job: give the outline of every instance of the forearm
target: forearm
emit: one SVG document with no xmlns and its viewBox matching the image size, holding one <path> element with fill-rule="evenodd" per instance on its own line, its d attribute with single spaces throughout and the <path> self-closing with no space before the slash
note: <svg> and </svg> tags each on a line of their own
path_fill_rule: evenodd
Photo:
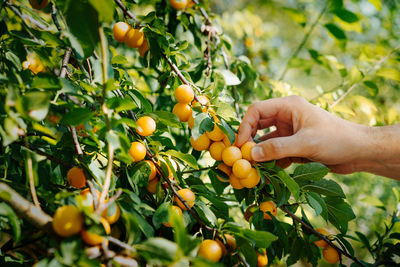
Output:
<svg viewBox="0 0 400 267">
<path fill-rule="evenodd" d="M 366 158 L 360 162 L 359 167 L 361 171 L 365 171 L 400 180 L 400 125 L 393 125 L 395 126 L 373 127 L 369 127 L 367 131 L 367 145 L 365 148 L 365 152 Z"/>
</svg>

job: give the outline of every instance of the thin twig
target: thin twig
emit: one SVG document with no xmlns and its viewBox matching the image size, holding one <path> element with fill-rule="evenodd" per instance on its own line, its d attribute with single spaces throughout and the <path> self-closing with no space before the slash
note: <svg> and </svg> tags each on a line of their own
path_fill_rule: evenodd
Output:
<svg viewBox="0 0 400 267">
<path fill-rule="evenodd" d="M 122 193 L 122 190 L 121 189 L 117 189 L 119 190 L 107 201 L 108 202 L 102 205 L 101 206 L 96 212 L 99 214 L 102 214 L 104 210 L 105 210 L 111 205 L 119 198 Z"/>
<path fill-rule="evenodd" d="M 26 150 L 27 164 L 27 169 L 26 171 L 28 178 L 30 190 L 33 202 L 38 209 L 41 209 L 39 201 L 37 195 L 36 191 L 35 184 L 33 169 L 33 162 L 31 154 L 32 153 L 28 150 Z M 26 146 L 29 150 L 29 146 L 26 138 L 25 143 Z"/>
<path fill-rule="evenodd" d="M 106 238 L 112 243 L 130 251 L 135 252 L 136 250 L 136 249 L 129 245 L 111 236 L 107 236 Z"/>
<path fill-rule="evenodd" d="M 336 245 L 326 236 L 322 234 L 317 231 L 312 227 L 306 223 L 289 210 L 284 206 L 281 206 L 280 209 L 284 211 L 286 213 L 294 220 L 298 222 L 305 228 L 312 233 L 325 241 L 332 247 L 336 249 L 340 254 L 342 254 L 351 259 L 362 266 L 364 266 L 364 264 L 358 259 Z"/>
<path fill-rule="evenodd" d="M 201 172 L 206 170 L 215 169 L 218 167 L 216 166 L 208 166 L 210 167 L 206 167 L 197 169 L 184 171 L 180 172 L 182 174 L 192 173 Z"/>
<path fill-rule="evenodd" d="M 95 211 L 98 207 L 98 201 L 99 197 L 97 191 L 94 186 L 92 182 L 90 180 L 86 180 L 87 185 L 88 183 L 89 189 L 90 191 L 93 197 L 92 196 L 93 200 L 93 207 Z"/>
<path fill-rule="evenodd" d="M 127 7 L 119 0 L 114 0 L 116 4 L 120 7 L 124 14 L 125 14 L 138 23 L 139 22 L 137 18 L 133 13 L 129 11 Z"/>
<path fill-rule="evenodd" d="M 52 15 L 51 13 L 52 19 L 53 21 L 56 26 L 57 30 L 61 32 L 62 30 L 62 29 L 57 18 L 57 10 L 54 3 L 51 4 L 52 11 Z"/>
<path fill-rule="evenodd" d="M 308 31 L 303 38 L 303 39 L 297 48 L 289 58 L 285 65 L 285 66 L 278 80 L 279 81 L 283 80 L 288 70 L 290 62 L 295 58 L 304 46 L 305 45 L 314 29 L 319 22 L 323 15 L 326 11 L 328 8 L 330 1 L 326 1 L 326 3 L 324 7 L 319 14 L 317 18 L 311 26 Z"/>
</svg>

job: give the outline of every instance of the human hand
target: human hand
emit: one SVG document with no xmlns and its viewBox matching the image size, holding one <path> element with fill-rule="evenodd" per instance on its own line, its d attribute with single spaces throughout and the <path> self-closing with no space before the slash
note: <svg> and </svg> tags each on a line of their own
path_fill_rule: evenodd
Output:
<svg viewBox="0 0 400 267">
<path fill-rule="evenodd" d="M 364 170 L 372 164 L 370 152 L 366 151 L 370 137 L 370 127 L 359 125 L 339 118 L 320 108 L 309 103 L 300 97 L 296 96 L 287 97 L 267 100 L 255 103 L 249 106 L 248 110 L 243 119 L 239 129 L 237 144 L 240 146 L 248 140 L 253 138 L 258 130 L 276 126 L 276 130 L 259 138 L 262 142 L 258 143 L 252 150 L 252 156 L 255 161 L 264 161 L 277 160 L 277 164 L 284 168 L 288 166 L 293 162 L 300 162 L 315 161 L 325 164 L 333 171 L 339 173 L 350 173 Z"/>
</svg>

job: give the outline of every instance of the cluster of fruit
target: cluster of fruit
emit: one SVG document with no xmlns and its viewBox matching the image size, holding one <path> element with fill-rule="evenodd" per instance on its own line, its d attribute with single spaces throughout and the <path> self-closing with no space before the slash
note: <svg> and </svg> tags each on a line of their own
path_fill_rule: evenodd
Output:
<svg viewBox="0 0 400 267">
<path fill-rule="evenodd" d="M 183 10 L 181 9 L 190 8 L 192 7 L 196 4 L 191 0 L 170 0 L 170 3 L 172 7 L 178 10 Z"/>
<path fill-rule="evenodd" d="M 212 158 L 218 161 L 223 161 L 218 165 L 218 169 L 224 172 L 229 177 L 229 181 L 233 188 L 238 189 L 255 187 L 260 181 L 260 176 L 258 172 L 252 165 L 253 160 L 251 154 L 251 150 L 256 143 L 248 141 L 240 147 L 236 146 L 236 141 L 232 144 L 228 138 L 218 125 L 219 121 L 214 110 L 210 107 L 208 98 L 204 96 L 198 96 L 197 99 L 201 106 L 202 112 L 208 112 L 212 115 L 215 124 L 213 130 L 205 133 L 196 139 L 192 137 L 190 141 L 193 148 L 198 151 L 208 150 Z M 175 91 L 175 97 L 178 102 L 173 109 L 173 113 L 177 115 L 181 122 L 188 122 L 189 127 L 192 129 L 195 123 L 192 114 L 192 106 L 196 106 L 197 102 L 194 98 L 194 93 L 192 89 L 189 85 L 179 85 Z M 219 177 L 221 181 L 225 182 L 225 180 Z"/>
<path fill-rule="evenodd" d="M 323 249 L 323 256 L 325 260 L 329 263 L 334 264 L 338 262 L 339 260 L 339 255 L 336 249 L 329 245 L 326 241 L 321 239 L 322 240 L 315 241 L 314 244 L 318 247 L 324 248 Z M 326 229 L 322 228 L 316 228 L 315 230 L 331 239 L 331 235 Z"/>
<path fill-rule="evenodd" d="M 142 30 L 143 29 L 139 29 L 133 28 L 128 24 L 124 22 L 118 22 L 114 25 L 113 29 L 113 33 L 114 37 L 117 41 L 122 43 L 123 42 L 127 45 L 132 48 L 138 48 L 139 53 L 141 57 L 144 57 L 145 53 L 149 50 L 149 45 L 147 40 Z"/>
<path fill-rule="evenodd" d="M 45 67 L 39 60 L 34 57 L 35 56 L 29 55 L 31 56 L 28 56 L 27 60 L 23 61 L 22 64 L 24 70 L 28 69 L 34 73 L 35 74 L 37 74 L 44 71 Z"/>
</svg>

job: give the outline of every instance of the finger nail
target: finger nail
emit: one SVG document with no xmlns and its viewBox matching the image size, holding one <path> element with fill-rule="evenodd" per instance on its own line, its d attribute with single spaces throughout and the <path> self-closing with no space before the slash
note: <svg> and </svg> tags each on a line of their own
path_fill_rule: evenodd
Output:
<svg viewBox="0 0 400 267">
<path fill-rule="evenodd" d="M 252 157 L 255 161 L 262 160 L 262 159 L 264 156 L 264 149 L 263 151 L 262 147 L 256 146 L 254 148 L 253 146 L 251 153 Z"/>
</svg>

